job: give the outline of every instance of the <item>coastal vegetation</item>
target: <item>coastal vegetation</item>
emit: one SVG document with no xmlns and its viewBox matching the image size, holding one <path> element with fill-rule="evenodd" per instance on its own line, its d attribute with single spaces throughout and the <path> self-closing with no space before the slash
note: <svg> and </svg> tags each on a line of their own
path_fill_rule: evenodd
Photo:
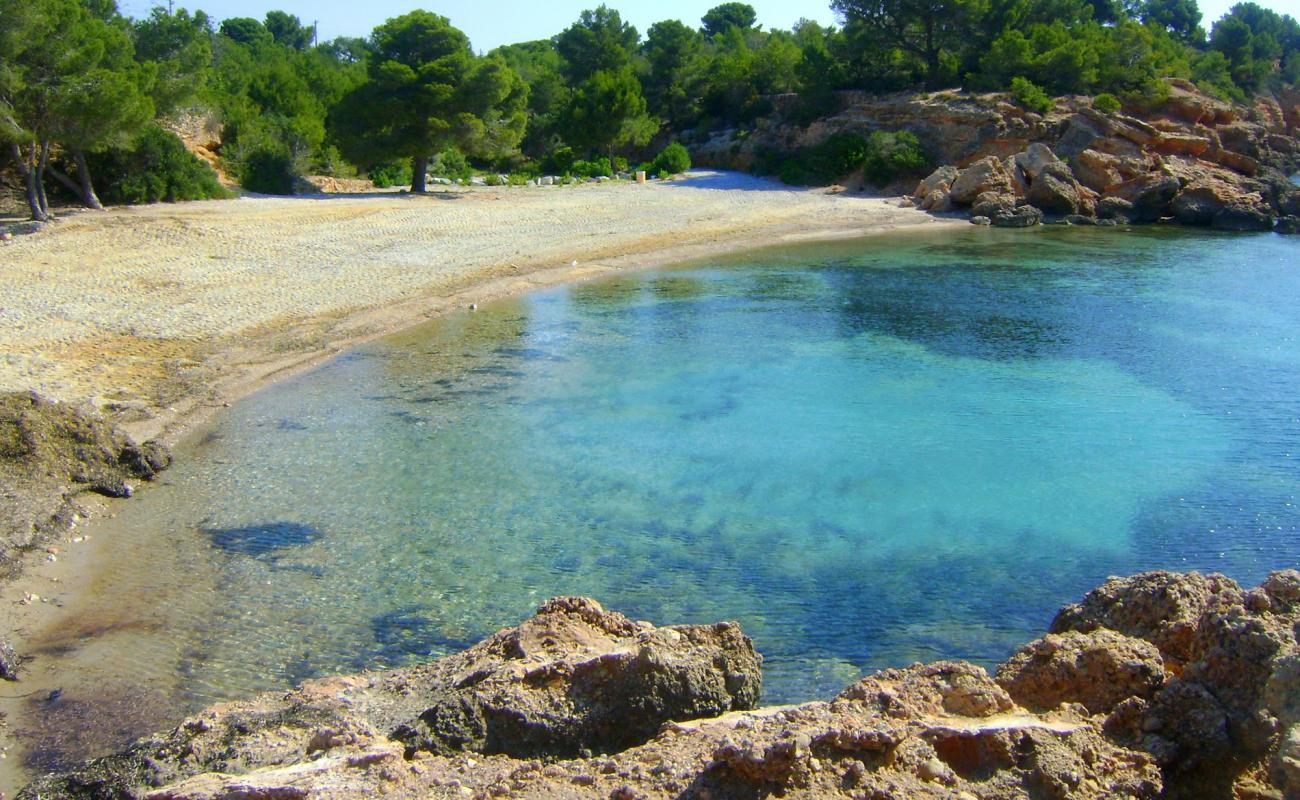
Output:
<svg viewBox="0 0 1300 800">
<path fill-rule="evenodd" d="M 219 123 L 218 166 L 247 190 L 291 194 L 301 175 L 368 176 L 378 185 L 406 184 L 422 192 L 426 174 L 461 182 L 476 169 L 518 183 L 540 175 L 611 176 L 637 165 L 654 174 L 682 168 L 684 149 L 655 156 L 678 141 L 693 142 L 711 131 L 749 126 L 781 104 L 786 116 L 806 124 L 839 111 L 845 90 L 882 93 L 908 89 L 1006 91 L 1023 107 L 1044 114 L 1060 95 L 1096 95 L 1098 108 L 1143 107 L 1168 97 L 1168 78 L 1184 79 L 1212 97 L 1238 102 L 1300 81 L 1300 24 L 1293 18 L 1244 1 L 1206 29 L 1195 0 L 936 0 L 832 0 L 842 24 L 833 28 L 803 19 L 790 30 L 764 29 L 751 5 L 731 1 L 709 10 L 696 28 L 674 19 L 652 24 L 644 36 L 608 5 L 590 9 L 557 35 L 479 53 L 452 21 L 428 11 L 414 11 L 383 23 L 366 38 L 342 37 L 323 43 L 293 15 L 272 9 L 262 18 L 213 19 L 201 10 L 156 8 L 143 20 L 124 17 L 113 0 L 0 0 L 0 143 L 36 221 L 48 218 L 51 192 L 61 192 L 87 207 L 100 208 L 99 186 L 111 203 L 220 197 L 223 191 L 205 164 L 180 152 L 171 132 L 182 113 L 207 115 Z M 836 140 L 817 150 L 785 154 L 769 169 L 794 183 L 829 182 L 851 161 L 878 185 L 927 168 L 926 144 L 905 132 L 885 131 L 860 141 Z"/>
</svg>

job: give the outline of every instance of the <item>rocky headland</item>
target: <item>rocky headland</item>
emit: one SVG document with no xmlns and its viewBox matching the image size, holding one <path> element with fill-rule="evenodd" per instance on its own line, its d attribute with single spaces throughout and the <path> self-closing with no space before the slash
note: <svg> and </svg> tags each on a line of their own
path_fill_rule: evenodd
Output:
<svg viewBox="0 0 1300 800">
<path fill-rule="evenodd" d="M 1224 230 L 1300 232 L 1300 189 L 1288 179 L 1300 168 L 1300 94 L 1292 92 L 1258 96 L 1250 106 L 1234 105 L 1207 97 L 1188 81 L 1170 80 L 1166 98 L 1143 106 L 1103 111 L 1091 97 L 1062 97 L 1046 115 L 1027 110 L 1003 95 L 947 92 L 877 96 L 846 92 L 841 112 L 803 127 L 788 120 L 782 109 L 758 122 L 753 132 L 723 131 L 694 148 L 697 161 L 749 170 L 773 152 L 789 152 L 816 145 L 838 132 L 911 131 L 940 167 L 919 183 L 888 188 L 909 195 L 919 208 L 937 213 L 967 212 L 974 223 L 1024 228 L 1047 220 L 1079 224 L 1130 224 L 1163 220 Z"/>
<path fill-rule="evenodd" d="M 453 656 L 409 669 L 308 681 L 295 690 L 212 707 L 174 728 L 68 774 L 43 777 L 18 794 L 21 799 L 278 800 L 317 798 L 753 798 L 764 797 L 939 798 L 1300 798 L 1300 572 L 1286 569 L 1250 590 L 1223 576 L 1156 572 L 1112 579 L 1059 612 L 1046 636 L 1021 648 L 991 676 L 979 666 L 951 661 L 880 671 L 849 686 L 833 700 L 786 707 L 758 708 L 761 658 L 735 623 L 657 627 L 604 610 L 592 599 L 558 597 L 542 605 L 534 617 Z"/>
</svg>

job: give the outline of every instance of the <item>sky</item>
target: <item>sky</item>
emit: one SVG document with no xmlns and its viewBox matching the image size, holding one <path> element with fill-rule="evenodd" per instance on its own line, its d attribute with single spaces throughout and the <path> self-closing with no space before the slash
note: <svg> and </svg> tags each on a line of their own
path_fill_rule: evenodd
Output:
<svg viewBox="0 0 1300 800">
<path fill-rule="evenodd" d="M 267 10 L 278 9 L 298 16 L 307 26 L 317 21 L 319 38 L 323 42 L 340 35 L 364 36 L 385 20 L 421 7 L 442 15 L 467 34 L 476 50 L 485 52 L 499 45 L 550 37 L 569 26 L 584 9 L 597 7 L 602 0 L 333 0 L 174 0 L 177 8 L 201 9 L 217 20 L 233 17 L 263 18 Z M 725 0 L 604 0 L 644 35 L 650 24 L 666 19 L 678 19 L 696 28 L 703 13 Z M 826 24 L 837 24 L 828 0 L 746 0 L 757 10 L 759 23 L 766 28 L 790 28 L 802 17 Z M 1209 23 L 1221 16 L 1237 0 L 1199 0 L 1208 31 Z M 160 0 L 117 0 L 123 13 L 137 18 L 146 16 Z M 1281 13 L 1300 14 L 1300 0 L 1256 0 L 1259 4 Z"/>
</svg>

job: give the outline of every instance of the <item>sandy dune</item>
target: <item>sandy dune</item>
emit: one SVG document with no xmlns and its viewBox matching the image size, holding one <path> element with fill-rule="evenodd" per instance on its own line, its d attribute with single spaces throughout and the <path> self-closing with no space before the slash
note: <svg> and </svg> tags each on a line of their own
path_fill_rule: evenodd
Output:
<svg viewBox="0 0 1300 800">
<path fill-rule="evenodd" d="M 684 180 L 666 183 L 463 190 L 425 196 L 398 195 L 255 198 L 79 213 L 0 247 L 0 390 L 34 389 L 55 398 L 105 406 L 149 436 L 204 405 L 214 405 L 285 369 L 337 351 L 339 347 L 468 303 L 556 281 L 811 236 L 865 233 L 911 224 L 943 224 L 886 200 L 797 190 L 736 174 L 697 172 Z"/>
</svg>

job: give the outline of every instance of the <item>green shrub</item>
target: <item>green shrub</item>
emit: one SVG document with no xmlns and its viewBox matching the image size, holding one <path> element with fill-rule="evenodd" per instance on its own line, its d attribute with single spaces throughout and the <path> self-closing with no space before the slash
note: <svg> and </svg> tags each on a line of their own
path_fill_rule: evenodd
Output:
<svg viewBox="0 0 1300 800">
<path fill-rule="evenodd" d="M 170 202 L 229 197 L 233 194 L 221 186 L 212 168 L 187 150 L 181 140 L 175 134 L 153 124 L 145 130 L 131 148 L 115 149 L 100 153 L 87 153 L 87 161 L 91 176 L 95 180 L 101 201 L 111 204 L 140 204 L 164 201 Z"/>
<path fill-rule="evenodd" d="M 298 172 L 293 158 L 286 150 L 275 147 L 258 147 L 243 155 L 239 178 L 242 186 L 251 191 L 267 194 L 289 195 L 293 193 L 294 185 Z"/>
<path fill-rule="evenodd" d="M 803 159 L 798 154 L 790 156 L 788 160 L 781 162 L 777 168 L 777 174 L 781 181 L 787 185 L 800 186 L 814 185 L 819 182 L 809 171 Z"/>
<path fill-rule="evenodd" d="M 1119 111 L 1121 107 L 1121 103 L 1113 94 L 1107 93 L 1100 93 L 1093 100 L 1093 106 L 1096 110 L 1106 114 L 1111 114 Z"/>
<path fill-rule="evenodd" d="M 878 131 L 872 133 L 866 142 L 866 152 L 862 162 L 864 176 L 867 181 L 877 186 L 884 186 L 899 178 L 923 174 L 930 166 L 929 160 L 925 155 L 916 136 L 908 131 L 890 132 Z"/>
<path fill-rule="evenodd" d="M 602 176 L 612 176 L 613 172 L 608 158 L 603 158 L 593 161 L 578 160 L 574 162 L 572 169 L 572 174 L 577 177 L 582 178 L 594 178 Z"/>
<path fill-rule="evenodd" d="M 529 173 L 523 172 L 513 172 L 508 175 L 508 183 L 512 186 L 523 186 L 528 184 L 534 176 Z"/>
<path fill-rule="evenodd" d="M 344 160 L 338 148 L 332 144 L 323 148 L 313 160 L 311 165 L 313 174 L 324 175 L 339 178 L 355 177 L 356 171 L 354 167 Z"/>
<path fill-rule="evenodd" d="M 484 185 L 492 187 L 500 186 L 504 183 L 501 178 L 497 173 L 489 173 L 484 176 Z"/>
<path fill-rule="evenodd" d="M 778 174 L 782 181 L 791 185 L 828 185 L 855 171 L 862 166 L 867 154 L 867 140 L 857 134 L 843 132 L 834 134 L 819 145 L 799 151 L 779 162 Z"/>
<path fill-rule="evenodd" d="M 672 142 L 665 147 L 656 157 L 647 170 L 650 173 L 666 172 L 670 174 L 678 174 L 689 170 L 691 166 L 691 161 L 689 153 L 685 147 L 677 142 Z"/>
<path fill-rule="evenodd" d="M 369 177 L 376 187 L 381 188 L 410 185 L 412 178 L 412 166 L 410 161 L 403 159 L 388 162 L 377 166 L 368 171 Z"/>
<path fill-rule="evenodd" d="M 1022 77 L 1014 77 L 1011 82 L 1011 95 L 1018 104 L 1029 110 L 1045 114 L 1053 108 L 1054 102 L 1042 88 Z"/>
<path fill-rule="evenodd" d="M 571 147 L 561 146 L 542 159 L 540 167 L 543 174 L 552 175 L 565 175 L 571 172 L 576 162 L 576 157 Z"/>
<path fill-rule="evenodd" d="M 457 181 L 462 181 L 472 177 L 473 169 L 464 155 L 454 148 L 448 148 L 435 156 L 430 162 L 428 169 L 429 174 Z"/>
</svg>

